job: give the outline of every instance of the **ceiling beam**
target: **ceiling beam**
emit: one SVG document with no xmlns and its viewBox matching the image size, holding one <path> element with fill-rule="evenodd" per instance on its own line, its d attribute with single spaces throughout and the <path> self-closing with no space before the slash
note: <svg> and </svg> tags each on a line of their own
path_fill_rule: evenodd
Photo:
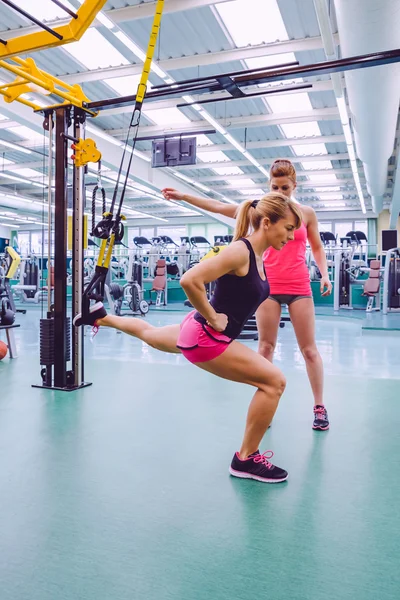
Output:
<svg viewBox="0 0 400 600">
<path fill-rule="evenodd" d="M 228 130 L 250 127 L 255 127 L 306 122 L 324 120 L 335 120 L 339 119 L 339 112 L 337 107 L 331 107 L 304 111 L 276 114 L 254 115 L 221 119 L 216 120 L 223 127 Z M 156 126 L 145 126 L 141 128 L 141 134 L 154 136 L 177 132 L 182 133 L 190 133 L 204 128 L 206 120 L 199 120 L 188 123 L 184 122 L 179 124 L 175 124 L 172 128 Z M 116 137 L 125 137 L 127 132 L 127 128 L 106 130 L 107 133 Z M 104 110 L 104 117 L 108 113 Z"/>
<path fill-rule="evenodd" d="M 348 160 L 348 153 L 342 153 L 340 154 L 330 154 L 311 156 L 291 156 L 281 157 L 261 158 L 257 158 L 258 162 L 263 166 L 270 165 L 278 158 L 285 160 L 289 160 L 294 163 L 298 164 L 304 162 L 314 162 L 316 163 L 329 160 L 329 161 L 336 160 Z M 228 161 L 214 162 L 199 162 L 194 165 L 186 165 L 179 167 L 173 167 L 177 170 L 198 170 L 211 169 L 225 167 L 248 167 L 250 166 L 247 160 Z"/>
<path fill-rule="evenodd" d="M 321 37 L 316 37 L 276 42 L 213 52 L 184 56 L 157 61 L 157 65 L 165 71 L 170 71 L 202 66 L 219 65 L 223 63 L 286 53 L 291 52 L 299 52 L 316 50 L 323 48 Z M 143 67 L 142 63 L 131 65 L 126 65 L 101 69 L 93 70 L 81 73 L 69 74 L 60 74 L 59 77 L 64 81 L 71 84 L 95 81 L 111 78 L 132 75 L 140 75 Z M 123 10 L 129 10 L 138 6 L 148 6 L 144 4 L 134 6 Z M 1 38 L 5 32 L 0 32 Z"/>
<path fill-rule="evenodd" d="M 202 183 L 222 181 L 239 182 L 240 180 L 253 179 L 264 181 L 266 181 L 265 176 L 260 172 L 255 172 L 253 173 L 246 173 L 235 175 L 219 175 L 196 177 L 196 181 Z M 296 176 L 324 176 L 328 175 L 333 177 L 336 175 L 351 175 L 353 170 L 349 169 L 324 169 L 318 170 L 298 171 Z M 334 183 L 330 184 L 334 186 Z"/>
<path fill-rule="evenodd" d="M 332 135 L 330 136 L 316 136 L 293 138 L 287 138 L 275 140 L 266 140 L 250 142 L 246 142 L 246 149 L 271 148 L 283 147 L 297 145 L 299 144 L 304 145 L 322 143 L 341 143 L 346 141 L 344 135 Z M 197 146 L 197 152 L 232 151 L 232 147 L 228 144 L 214 144 L 207 146 Z"/>
<path fill-rule="evenodd" d="M 164 100 L 145 101 L 145 112 L 149 113 L 154 110 L 158 110 L 175 107 L 179 104 L 182 104 L 182 98 L 168 98 Z M 244 97 L 234 98 L 227 92 L 217 92 L 213 93 L 196 95 L 196 101 L 209 100 L 215 98 L 225 97 L 232 102 L 236 100 L 245 101 Z M 333 90 L 331 79 L 322 81 L 313 82 L 313 88 L 307 91 L 309 93 L 329 91 Z M 106 116 L 113 116 L 130 112 L 132 112 L 132 106 L 126 106 L 119 107 L 107 110 Z M 283 93 L 281 86 L 269 85 L 267 89 L 276 90 L 276 93 L 268 94 L 271 96 L 275 96 Z M 253 86 L 246 89 L 246 93 L 259 92 L 260 88 Z M 298 93 L 298 90 L 286 91 L 284 95 L 289 94 Z M 136 93 L 134 89 L 132 93 Z"/>
</svg>

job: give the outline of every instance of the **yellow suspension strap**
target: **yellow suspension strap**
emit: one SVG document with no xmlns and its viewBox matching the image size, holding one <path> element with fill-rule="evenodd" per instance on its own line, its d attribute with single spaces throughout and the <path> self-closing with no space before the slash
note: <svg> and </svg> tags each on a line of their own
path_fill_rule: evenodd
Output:
<svg viewBox="0 0 400 600">
<path fill-rule="evenodd" d="M 94 276 L 87 286 L 83 295 L 82 310 L 83 319 L 89 315 L 90 300 L 101 301 L 104 297 L 104 286 L 110 263 L 115 242 L 122 241 L 124 234 L 124 227 L 122 222 L 125 218 L 121 211 L 123 204 L 139 127 L 142 107 L 146 92 L 149 75 L 159 32 L 164 4 L 164 0 L 157 0 L 156 9 L 153 21 L 149 42 L 139 85 L 137 91 L 134 109 L 126 137 L 124 148 L 109 212 L 105 212 L 101 220 L 94 229 L 94 236 L 102 240 Z M 123 184 L 120 191 L 120 183 L 125 161 L 129 152 L 129 159 Z M 114 211 L 118 200 L 118 206 L 114 217 Z M 128 144 L 132 136 L 132 145 Z"/>
</svg>

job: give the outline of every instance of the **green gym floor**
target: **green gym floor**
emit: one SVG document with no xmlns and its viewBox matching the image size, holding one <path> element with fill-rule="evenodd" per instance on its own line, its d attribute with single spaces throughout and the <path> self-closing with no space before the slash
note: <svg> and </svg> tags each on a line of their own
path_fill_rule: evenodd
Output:
<svg viewBox="0 0 400 600">
<path fill-rule="evenodd" d="M 287 483 L 272 485 L 230 478 L 227 470 L 234 451 L 239 448 L 252 389 L 218 379 L 190 365 L 180 356 L 164 355 L 127 336 L 101 329 L 92 344 L 86 337 L 87 379 L 94 385 L 76 393 L 49 392 L 29 387 L 39 381 L 38 348 L 39 310 L 28 308 L 28 315 L 18 317 L 22 327 L 16 331 L 20 358 L 0 361 L 0 600 L 13 600 L 379 600 L 400 598 L 400 514 L 399 510 L 400 402 L 400 336 L 364 333 L 357 321 L 318 318 L 317 337 L 326 372 L 326 400 L 331 422 L 330 432 L 312 432 L 312 399 L 303 362 L 290 325 L 281 330 L 275 361 L 287 375 L 288 384 L 272 426 L 262 443 L 262 450 L 273 449 L 275 462 L 289 471 Z M 156 325 L 178 322 L 182 315 L 175 312 L 151 312 L 147 319 Z"/>
</svg>

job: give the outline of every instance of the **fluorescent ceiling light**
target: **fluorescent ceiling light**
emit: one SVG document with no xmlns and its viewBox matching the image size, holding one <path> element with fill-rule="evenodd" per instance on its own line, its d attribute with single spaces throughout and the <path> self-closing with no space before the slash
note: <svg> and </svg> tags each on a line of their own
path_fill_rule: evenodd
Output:
<svg viewBox="0 0 400 600">
<path fill-rule="evenodd" d="M 141 77 L 140 75 L 132 75 L 128 76 L 119 77 L 111 78 L 104 79 L 104 83 L 112 88 L 122 96 L 136 95 L 138 87 Z M 146 88 L 151 89 L 152 85 L 149 81 Z"/>
<path fill-rule="evenodd" d="M 88 124 L 87 126 L 86 124 L 86 130 L 111 143 L 117 146 L 121 146 L 121 142 L 108 134 L 102 130 L 98 128 Z"/>
<path fill-rule="evenodd" d="M 220 125 L 210 114 L 203 110 L 200 112 L 204 119 L 205 119 L 220 133 L 225 135 L 227 133 L 226 132 L 225 128 Z"/>
<path fill-rule="evenodd" d="M 203 134 L 202 134 L 194 136 L 196 137 L 196 144 L 198 147 L 207 146 L 212 146 L 213 144 L 209 138 L 205 135 Z"/>
<path fill-rule="evenodd" d="M 36 178 L 43 174 L 40 172 L 30 168 L 22 168 L 17 170 L 18 175 L 25 177 L 29 179 L 32 178 Z"/>
<path fill-rule="evenodd" d="M 264 42 L 269 43 L 278 40 L 288 40 L 288 35 L 276 0 L 239 0 L 235 0 L 215 5 L 216 9 L 221 17 L 236 46 L 241 47 L 260 44 Z"/>
<path fill-rule="evenodd" d="M 213 171 L 220 175 L 236 175 L 243 174 L 243 170 L 238 167 L 234 166 L 232 167 L 226 166 L 228 167 L 219 167 L 213 168 Z"/>
<path fill-rule="evenodd" d="M 135 54 L 143 63 L 146 59 L 146 53 L 136 44 L 124 33 L 122 31 L 118 31 L 113 34 L 127 47 L 127 48 L 131 50 L 133 54 Z"/>
<path fill-rule="evenodd" d="M 151 70 L 162 79 L 167 79 L 168 77 L 167 73 L 160 68 L 156 63 L 152 62 L 151 66 Z"/>
<path fill-rule="evenodd" d="M 302 165 L 303 169 L 307 171 L 312 170 L 332 169 L 332 163 L 329 161 L 302 161 Z"/>
<path fill-rule="evenodd" d="M 63 46 L 63 49 L 70 54 L 79 62 L 84 65 L 87 69 L 92 70 L 129 64 L 129 60 L 124 57 L 95 27 L 90 27 L 84 34 L 80 40 Z"/>
<path fill-rule="evenodd" d="M 3 168 L 4 166 L 5 165 L 15 165 L 15 162 L 5 158 L 4 157 L 0 155 L 0 163 Z"/>
<path fill-rule="evenodd" d="M 255 187 L 253 186 L 257 185 L 254 181 L 249 178 L 250 179 L 241 179 L 239 185 L 242 186 L 247 187 L 245 186 L 250 186 Z M 238 184 L 239 183 L 229 183 L 230 186 L 234 188 L 236 188 Z M 229 182 L 231 181 L 228 177 L 227 180 Z"/>
<path fill-rule="evenodd" d="M 316 192 L 338 192 L 341 190 L 340 186 L 334 186 L 320 187 L 316 186 L 315 189 Z M 303 186 L 308 182 L 301 182 L 301 186 Z"/>
<path fill-rule="evenodd" d="M 211 192 L 210 188 L 196 181 L 193 181 L 193 185 L 194 185 L 200 189 L 206 192 Z"/>
<path fill-rule="evenodd" d="M 238 189 L 237 191 L 245 195 L 258 195 L 260 196 L 265 195 L 265 191 L 263 189 L 259 188 L 256 188 L 251 190 L 247 189 Z"/>
<path fill-rule="evenodd" d="M 284 133 L 287 138 L 311 137 L 312 136 L 320 136 L 321 132 L 317 122 L 313 121 L 309 122 L 299 123 L 285 124 L 281 124 L 280 127 Z"/>
<path fill-rule="evenodd" d="M 274 113 L 286 113 L 302 111 L 312 110 L 313 108 L 307 93 L 284 93 L 274 96 L 270 96 L 265 99 L 273 112 Z"/>
<path fill-rule="evenodd" d="M 101 24 L 110 30 L 114 29 L 116 26 L 104 13 L 100 11 L 101 12 L 97 13 L 96 18 Z"/>
<path fill-rule="evenodd" d="M 0 177 L 3 177 L 12 180 L 20 182 L 25 184 L 30 185 L 37 187 L 45 188 L 47 186 L 45 185 L 18 177 L 9 174 L 4 172 L 0 172 Z"/>
<path fill-rule="evenodd" d="M 39 133 L 33 130 L 28 127 L 20 125 L 22 126 L 16 126 L 7 128 L 7 130 L 14 134 L 15 134 L 24 139 L 37 143 L 43 144 L 43 142 L 46 137 L 43 133 Z"/>
<path fill-rule="evenodd" d="M 211 162 L 211 163 L 216 162 L 229 162 L 229 158 L 221 151 L 209 151 L 205 152 L 197 151 L 197 156 L 201 161 L 206 163 Z"/>
<path fill-rule="evenodd" d="M 327 150 L 325 144 L 321 143 L 317 143 L 313 144 L 299 144 L 293 145 L 293 149 L 294 153 L 298 156 L 306 156 L 319 155 L 323 154 L 323 155 L 327 154 Z"/>
<path fill-rule="evenodd" d="M 227 133 L 225 135 L 226 140 L 238 150 L 242 153 L 246 151 L 245 150 L 244 148 L 231 134 Z"/>
<path fill-rule="evenodd" d="M 333 174 L 317 174 L 313 175 L 309 175 L 308 178 L 310 181 L 315 182 L 316 186 L 318 183 L 322 183 L 326 182 L 333 183 L 335 182 L 331 180 L 337 180 L 337 177 Z"/>
<path fill-rule="evenodd" d="M 156 124 L 161 126 L 165 126 L 188 123 L 192 123 L 179 109 L 175 107 L 170 108 L 151 110 L 143 110 L 145 116 Z"/>
</svg>

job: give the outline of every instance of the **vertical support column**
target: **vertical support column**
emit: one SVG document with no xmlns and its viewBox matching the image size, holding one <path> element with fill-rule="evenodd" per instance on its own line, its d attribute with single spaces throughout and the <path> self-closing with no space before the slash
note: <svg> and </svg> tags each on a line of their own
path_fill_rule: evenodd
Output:
<svg viewBox="0 0 400 600">
<path fill-rule="evenodd" d="M 60 107 L 56 111 L 55 144 L 55 233 L 54 248 L 55 252 L 54 261 L 54 334 L 55 338 L 54 361 L 54 387 L 65 388 L 67 383 L 67 351 L 66 344 L 67 340 L 66 331 L 67 308 L 66 304 L 67 290 L 66 264 L 67 248 L 67 158 L 66 135 L 68 131 L 69 108 Z"/>
<path fill-rule="evenodd" d="M 83 274 L 84 228 L 84 176 L 83 167 L 74 167 L 73 186 L 73 195 L 72 236 L 72 251 L 73 255 L 72 266 L 73 277 L 72 284 L 72 306 L 73 318 L 81 311 L 83 288 Z M 84 344 L 83 327 L 78 329 L 74 327 L 72 329 L 72 359 L 73 385 L 77 387 L 83 383 L 84 379 L 83 344 Z M 74 137 L 77 139 L 84 137 L 84 113 L 75 108 L 74 111 Z"/>
</svg>

